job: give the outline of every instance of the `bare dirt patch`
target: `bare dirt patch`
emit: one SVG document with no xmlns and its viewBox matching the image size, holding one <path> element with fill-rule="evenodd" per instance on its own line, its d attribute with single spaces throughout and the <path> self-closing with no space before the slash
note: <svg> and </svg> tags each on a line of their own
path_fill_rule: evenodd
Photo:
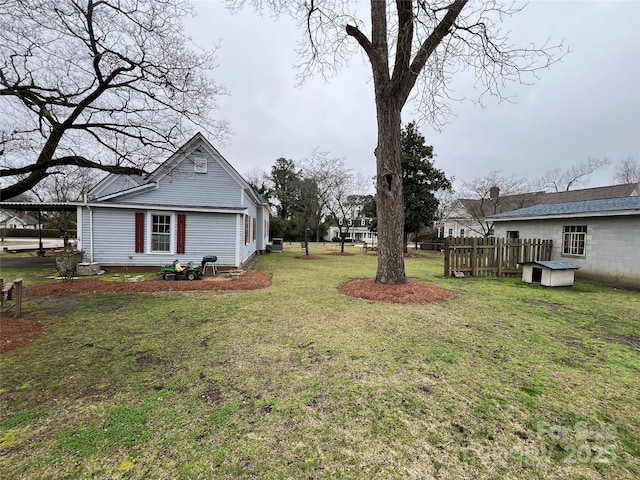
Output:
<svg viewBox="0 0 640 480">
<path fill-rule="evenodd" d="M 338 291 L 343 294 L 358 298 L 393 303 L 400 303 L 405 304 L 409 303 L 418 304 L 438 303 L 453 298 L 453 292 L 441 287 L 428 283 L 416 280 L 409 280 L 407 283 L 399 285 L 389 285 L 376 283 L 374 279 L 356 279 L 339 286 Z"/>
<path fill-rule="evenodd" d="M 300 255 L 293 257 L 297 259 L 308 260 L 324 260 L 324 258 L 320 256 L 316 255 Z"/>
<path fill-rule="evenodd" d="M 0 353 L 4 353 L 16 349 L 29 343 L 43 334 L 43 325 L 39 322 L 20 318 L 0 317 Z"/>
<path fill-rule="evenodd" d="M 62 296 L 89 293 L 114 293 L 178 291 L 244 290 L 252 290 L 266 288 L 271 284 L 271 275 L 267 272 L 249 271 L 237 280 L 232 280 L 222 273 L 217 277 L 204 277 L 200 280 L 191 281 L 185 280 L 170 280 L 154 279 L 137 282 L 130 282 L 108 281 L 93 278 L 81 279 L 75 279 L 69 282 L 43 283 L 27 287 L 24 291 L 24 296 Z"/>
</svg>

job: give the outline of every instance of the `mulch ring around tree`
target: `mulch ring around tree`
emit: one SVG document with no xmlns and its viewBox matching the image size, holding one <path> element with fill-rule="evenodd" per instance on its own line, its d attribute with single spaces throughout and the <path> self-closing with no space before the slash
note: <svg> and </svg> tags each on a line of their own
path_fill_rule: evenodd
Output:
<svg viewBox="0 0 640 480">
<path fill-rule="evenodd" d="M 0 353 L 4 353 L 26 345 L 43 334 L 43 326 L 41 322 L 33 321 L 20 318 L 0 317 Z"/>
<path fill-rule="evenodd" d="M 298 255 L 293 258 L 305 260 L 324 260 L 325 258 L 321 257 L 323 256 L 313 255 Z"/>
<path fill-rule="evenodd" d="M 340 286 L 337 290 L 342 294 L 358 298 L 391 303 L 412 304 L 425 304 L 442 302 L 453 298 L 453 292 L 441 287 L 425 282 L 417 280 L 408 280 L 406 284 L 391 285 L 376 283 L 374 279 L 357 279 L 348 282 Z"/>
</svg>

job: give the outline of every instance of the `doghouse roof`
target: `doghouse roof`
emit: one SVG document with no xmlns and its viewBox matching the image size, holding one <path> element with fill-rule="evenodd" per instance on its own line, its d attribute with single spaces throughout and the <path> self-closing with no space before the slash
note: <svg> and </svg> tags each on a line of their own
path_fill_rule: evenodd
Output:
<svg viewBox="0 0 640 480">
<path fill-rule="evenodd" d="M 548 268 L 552 270 L 576 270 L 580 268 L 578 265 L 573 264 L 569 262 L 561 261 L 536 261 L 532 262 L 529 262 L 529 264 L 536 264 Z"/>
</svg>

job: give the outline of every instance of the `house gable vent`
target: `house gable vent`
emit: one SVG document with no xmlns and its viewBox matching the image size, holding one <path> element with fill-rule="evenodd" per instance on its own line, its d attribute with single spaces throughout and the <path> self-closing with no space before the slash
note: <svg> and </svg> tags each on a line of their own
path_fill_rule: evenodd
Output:
<svg viewBox="0 0 640 480">
<path fill-rule="evenodd" d="M 194 173 L 207 173 L 207 159 L 204 157 L 197 157 L 193 159 L 194 169 Z"/>
</svg>

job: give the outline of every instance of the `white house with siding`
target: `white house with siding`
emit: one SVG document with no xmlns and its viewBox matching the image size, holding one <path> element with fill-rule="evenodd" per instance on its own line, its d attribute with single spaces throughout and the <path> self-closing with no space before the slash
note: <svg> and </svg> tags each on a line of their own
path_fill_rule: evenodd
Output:
<svg viewBox="0 0 640 480">
<path fill-rule="evenodd" d="M 189 261 L 200 262 L 204 256 L 216 255 L 220 267 L 239 267 L 257 253 L 266 250 L 269 232 L 269 205 L 199 132 L 147 177 L 110 174 L 89 192 L 84 202 L 77 206 L 78 248 L 84 250 L 88 261 L 96 262 L 105 267 L 159 267 L 178 258 L 183 264 Z"/>
<path fill-rule="evenodd" d="M 551 239 L 553 243 L 551 260 L 569 262 L 580 267 L 576 275 L 614 283 L 623 286 L 640 287 L 640 196 L 635 195 L 626 197 L 551 204 L 541 204 L 492 216 L 495 236 L 505 238 L 513 237 Z"/>
<path fill-rule="evenodd" d="M 40 225 L 38 221 L 21 210 L 19 211 L 14 210 L 8 211 L 0 208 L 0 228 L 17 229 L 37 229 Z"/>
<path fill-rule="evenodd" d="M 377 232 L 370 230 L 372 223 L 372 219 L 363 217 L 359 217 L 354 219 L 350 219 L 346 221 L 346 225 L 342 225 L 342 233 L 345 237 L 357 242 L 363 242 L 370 246 L 377 245 Z M 324 238 L 325 241 L 331 241 L 340 238 L 340 227 L 333 222 L 329 227 L 327 233 Z"/>
</svg>

